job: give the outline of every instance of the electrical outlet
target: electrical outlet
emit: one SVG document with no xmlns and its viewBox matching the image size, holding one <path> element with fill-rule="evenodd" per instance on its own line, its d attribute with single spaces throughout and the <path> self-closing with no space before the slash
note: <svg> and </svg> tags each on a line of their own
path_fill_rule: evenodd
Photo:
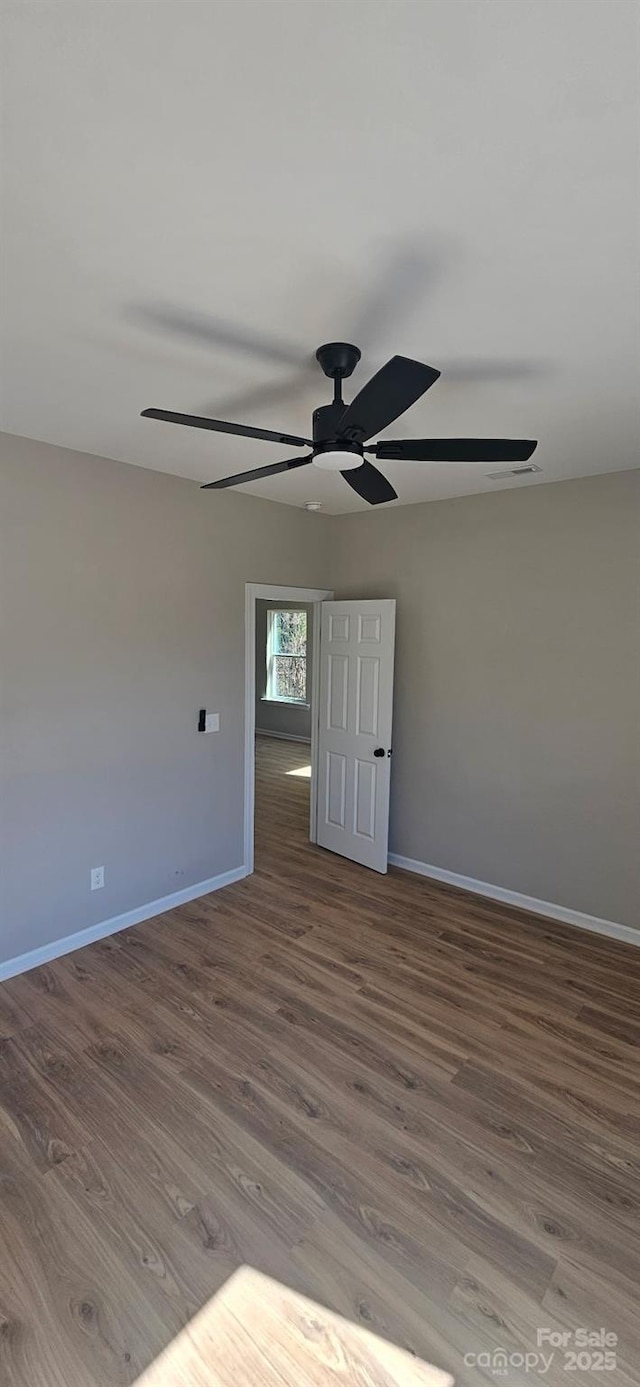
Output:
<svg viewBox="0 0 640 1387">
<path fill-rule="evenodd" d="M 104 887 L 104 866 L 100 866 L 91 869 L 90 875 L 91 889 L 93 891 Z"/>
</svg>

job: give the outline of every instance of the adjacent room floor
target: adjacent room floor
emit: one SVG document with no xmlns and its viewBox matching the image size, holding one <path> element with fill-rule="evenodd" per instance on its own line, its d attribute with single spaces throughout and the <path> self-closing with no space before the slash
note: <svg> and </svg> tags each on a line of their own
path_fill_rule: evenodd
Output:
<svg viewBox="0 0 640 1387">
<path fill-rule="evenodd" d="M 257 869 L 254 877 L 0 986 L 0 1381 L 10 1387 L 96 1387 L 132 1383 L 242 1263 L 258 1269 L 468 1383 L 495 1381 L 490 1368 L 471 1365 L 477 1354 L 534 1352 L 538 1330 L 602 1326 L 618 1335 L 616 1383 L 632 1383 L 640 1349 L 636 1291 L 640 1283 L 638 1070 L 640 951 L 395 871 L 382 878 L 307 844 L 308 747 L 261 738 L 257 751 Z M 567 1383 L 561 1352 L 544 1378 L 547 1383 Z M 507 1381 L 531 1383 L 515 1358 Z"/>
</svg>

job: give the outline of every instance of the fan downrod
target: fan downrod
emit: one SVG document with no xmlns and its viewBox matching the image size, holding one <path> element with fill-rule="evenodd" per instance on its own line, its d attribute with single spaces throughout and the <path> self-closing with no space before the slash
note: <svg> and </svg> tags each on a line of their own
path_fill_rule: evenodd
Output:
<svg viewBox="0 0 640 1387">
<path fill-rule="evenodd" d="M 316 352 L 316 357 L 325 375 L 330 379 L 339 380 L 349 377 L 353 372 L 361 357 L 360 349 L 351 344 L 338 342 L 334 342 L 320 346 Z"/>
</svg>

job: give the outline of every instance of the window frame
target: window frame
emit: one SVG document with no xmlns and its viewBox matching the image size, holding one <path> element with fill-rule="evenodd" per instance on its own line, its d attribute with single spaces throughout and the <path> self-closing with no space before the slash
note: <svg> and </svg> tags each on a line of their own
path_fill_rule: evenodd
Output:
<svg viewBox="0 0 640 1387">
<path fill-rule="evenodd" d="M 309 708 L 308 679 L 309 632 L 309 613 L 304 606 L 283 606 L 270 607 L 267 611 L 266 664 L 266 677 L 265 692 L 262 701 L 288 706 L 303 708 Z M 278 658 L 294 659 L 304 661 L 305 693 L 303 698 L 282 697 L 274 692 L 275 682 L 276 662 Z M 292 654 L 274 649 L 278 620 L 279 615 L 296 615 L 304 615 L 306 625 L 304 654 Z"/>
</svg>

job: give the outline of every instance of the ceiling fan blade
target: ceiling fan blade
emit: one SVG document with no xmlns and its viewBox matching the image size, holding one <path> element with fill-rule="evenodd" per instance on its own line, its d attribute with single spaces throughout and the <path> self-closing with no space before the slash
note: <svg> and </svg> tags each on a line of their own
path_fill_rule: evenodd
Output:
<svg viewBox="0 0 640 1387">
<path fill-rule="evenodd" d="M 422 236 L 396 241 L 390 240 L 380 248 L 373 261 L 371 286 L 354 318 L 347 336 L 349 340 L 362 344 L 365 351 L 376 350 L 377 344 L 396 336 L 407 318 L 421 307 L 426 294 L 433 289 L 442 272 L 443 251 L 432 236 L 428 241 Z"/>
<path fill-rule="evenodd" d="M 207 313 L 176 307 L 169 304 L 134 305 L 127 314 L 132 320 L 149 329 L 156 329 L 183 337 L 188 340 L 208 346 L 273 360 L 295 367 L 300 366 L 303 355 L 295 345 Z"/>
<path fill-rule="evenodd" d="M 192 427 L 248 437 L 261 439 L 294 446 L 312 446 L 311 440 L 292 435 L 214 419 L 158 409 L 151 408 L 143 410 L 141 417 L 149 418 Z"/>
<path fill-rule="evenodd" d="M 385 477 L 366 459 L 360 466 L 348 470 L 342 471 L 341 475 L 354 491 L 370 504 L 375 505 L 397 499 L 397 494 Z"/>
<path fill-rule="evenodd" d="M 216 413 L 218 409 L 226 413 L 236 413 L 257 410 L 266 406 L 270 408 L 275 404 L 300 405 L 301 399 L 308 402 L 308 414 L 312 412 L 313 405 L 318 386 L 317 362 L 315 368 L 305 367 L 294 373 L 290 373 L 283 379 L 271 379 L 250 388 L 233 391 L 222 396 L 218 396 L 204 407 Z M 313 389 L 314 395 L 313 401 L 310 397 Z"/>
<path fill-rule="evenodd" d="M 443 361 L 441 368 L 447 385 L 481 384 L 495 381 L 513 382 L 533 380 L 551 374 L 553 370 L 552 363 L 542 358 L 515 359 L 511 358 L 458 358 Z"/>
<path fill-rule="evenodd" d="M 365 450 L 374 453 L 379 460 L 475 462 L 515 462 L 529 460 L 537 445 L 537 440 L 486 439 L 453 439 L 383 440 Z"/>
<path fill-rule="evenodd" d="M 201 489 L 223 489 L 278 474 L 311 463 L 312 455 L 290 459 L 282 462 L 251 470 L 243 473 L 217 480 L 211 483 L 202 485 Z"/>
<path fill-rule="evenodd" d="M 340 437 L 362 442 L 386 427 L 418 400 L 439 377 L 440 372 L 422 363 L 397 355 L 392 358 L 372 377 L 346 409 L 340 423 L 338 433 Z"/>
</svg>

